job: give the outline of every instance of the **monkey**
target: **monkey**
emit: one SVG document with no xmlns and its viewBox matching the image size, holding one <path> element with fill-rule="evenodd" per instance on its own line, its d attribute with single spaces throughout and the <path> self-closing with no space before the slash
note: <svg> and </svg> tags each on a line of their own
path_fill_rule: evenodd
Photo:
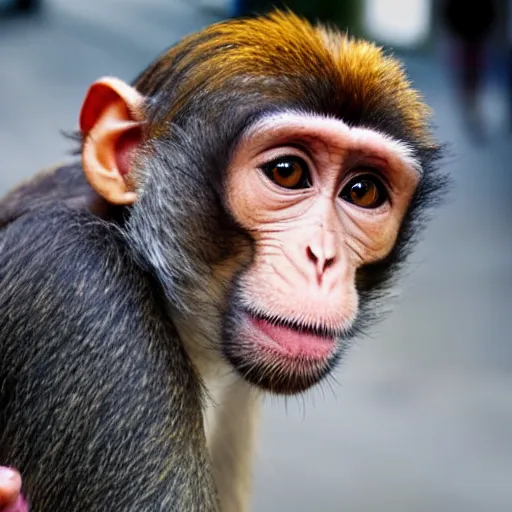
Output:
<svg viewBox="0 0 512 512">
<path fill-rule="evenodd" d="M 0 199 L 0 463 L 11 484 L 0 474 L 0 498 L 33 511 L 199 511 L 246 512 L 250 506 L 251 474 L 262 395 L 288 396 L 302 394 L 329 379 L 351 344 L 382 316 L 382 307 L 433 211 L 446 191 L 449 180 L 439 164 L 444 150 L 433 134 L 431 110 L 411 83 L 401 61 L 375 44 L 324 24 L 313 24 L 288 10 L 222 21 L 186 37 L 158 56 L 130 85 L 116 77 L 101 77 L 88 88 L 79 114 L 79 160 L 39 173 Z"/>
</svg>

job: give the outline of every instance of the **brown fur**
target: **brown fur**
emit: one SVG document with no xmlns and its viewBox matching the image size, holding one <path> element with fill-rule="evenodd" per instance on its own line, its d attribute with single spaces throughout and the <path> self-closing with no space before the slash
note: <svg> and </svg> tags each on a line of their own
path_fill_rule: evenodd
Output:
<svg viewBox="0 0 512 512">
<path fill-rule="evenodd" d="M 196 97 L 206 95 L 215 95 L 235 81 L 239 84 L 241 77 L 263 79 L 267 82 L 275 99 L 290 95 L 289 86 L 297 86 L 297 78 L 309 80 L 312 91 L 318 81 L 331 85 L 330 89 L 335 93 L 334 102 L 351 104 L 354 109 L 374 110 L 383 106 L 396 112 L 403 121 L 404 127 L 423 145 L 434 145 L 428 129 L 430 112 L 417 91 L 412 88 L 400 61 L 384 54 L 383 49 L 368 41 L 356 39 L 325 26 L 316 26 L 289 12 L 276 12 L 262 18 L 233 20 L 213 25 L 201 32 L 187 37 L 162 56 L 137 82 L 137 87 L 144 93 L 150 96 L 161 90 L 161 83 L 171 75 L 183 75 L 187 78 L 181 81 L 165 121 L 171 120 Z M 156 127 L 155 134 L 162 129 L 161 125 Z"/>
</svg>

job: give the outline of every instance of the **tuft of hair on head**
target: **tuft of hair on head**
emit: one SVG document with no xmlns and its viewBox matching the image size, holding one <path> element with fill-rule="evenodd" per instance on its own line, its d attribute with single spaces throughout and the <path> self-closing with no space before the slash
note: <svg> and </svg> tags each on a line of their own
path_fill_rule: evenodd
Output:
<svg viewBox="0 0 512 512">
<path fill-rule="evenodd" d="M 217 105 L 223 96 L 254 104 L 255 109 L 265 108 L 265 103 L 274 107 L 294 105 L 305 110 L 334 116 L 354 125 L 371 127 L 425 148 L 435 149 L 437 145 L 430 133 L 430 110 L 423 101 L 419 92 L 412 87 L 401 62 L 372 42 L 355 38 L 340 30 L 321 24 L 315 24 L 289 11 L 277 10 L 266 15 L 222 21 L 185 38 L 167 51 L 136 79 L 135 86 L 145 95 L 156 99 L 148 104 L 148 112 L 153 121 L 153 136 L 163 135 L 169 122 L 195 112 L 194 104 Z"/>
</svg>

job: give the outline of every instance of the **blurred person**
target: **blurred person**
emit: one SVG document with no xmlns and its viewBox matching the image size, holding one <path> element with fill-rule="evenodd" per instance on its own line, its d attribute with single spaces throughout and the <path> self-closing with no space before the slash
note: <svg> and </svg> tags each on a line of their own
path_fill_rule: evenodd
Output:
<svg viewBox="0 0 512 512">
<path fill-rule="evenodd" d="M 34 11 L 41 6 L 42 0 L 0 0 L 0 10 L 5 12 L 11 10 L 22 11 L 20 12 L 27 11 Z"/>
<path fill-rule="evenodd" d="M 508 0 L 506 7 L 507 26 L 506 27 L 506 45 L 507 71 L 508 74 L 506 88 L 507 86 L 508 113 L 508 117 L 509 127 L 512 131 L 512 0 Z"/>
<path fill-rule="evenodd" d="M 274 0 L 233 0 L 232 17 L 238 17 L 252 15 L 255 13 L 261 13 L 272 10 L 275 8 L 279 8 L 283 9 L 286 8 L 286 1 Z"/>
<path fill-rule="evenodd" d="M 457 58 L 455 69 L 458 90 L 462 103 L 462 109 L 465 120 L 472 133 L 480 139 L 482 138 L 482 117 L 479 107 L 479 101 L 485 74 L 485 54 L 486 46 L 496 22 L 496 6 L 493 0 L 445 0 L 443 16 L 448 30 L 455 40 L 455 47 Z"/>
</svg>

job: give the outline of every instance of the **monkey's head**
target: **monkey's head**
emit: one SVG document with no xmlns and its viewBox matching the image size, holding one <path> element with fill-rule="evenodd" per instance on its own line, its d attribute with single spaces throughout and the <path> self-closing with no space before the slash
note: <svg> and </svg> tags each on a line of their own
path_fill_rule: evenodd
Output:
<svg viewBox="0 0 512 512">
<path fill-rule="evenodd" d="M 275 13 L 266 17 L 222 22 L 188 37 L 162 55 L 130 85 L 109 77 L 92 84 L 79 117 L 84 141 L 82 155 L 84 170 L 92 187 L 108 201 L 126 207 L 125 235 L 134 254 L 160 282 L 172 313 L 184 331 L 203 333 L 205 342 L 220 344 L 221 353 L 247 381 L 272 392 L 286 394 L 304 391 L 325 377 L 335 365 L 351 337 L 374 318 L 375 306 L 411 248 L 412 236 L 422 224 L 425 208 L 431 206 L 446 183 L 435 165 L 441 151 L 429 132 L 429 111 L 409 83 L 399 62 L 369 42 L 354 40 L 333 29 L 313 25 L 291 14 Z"/>
</svg>

